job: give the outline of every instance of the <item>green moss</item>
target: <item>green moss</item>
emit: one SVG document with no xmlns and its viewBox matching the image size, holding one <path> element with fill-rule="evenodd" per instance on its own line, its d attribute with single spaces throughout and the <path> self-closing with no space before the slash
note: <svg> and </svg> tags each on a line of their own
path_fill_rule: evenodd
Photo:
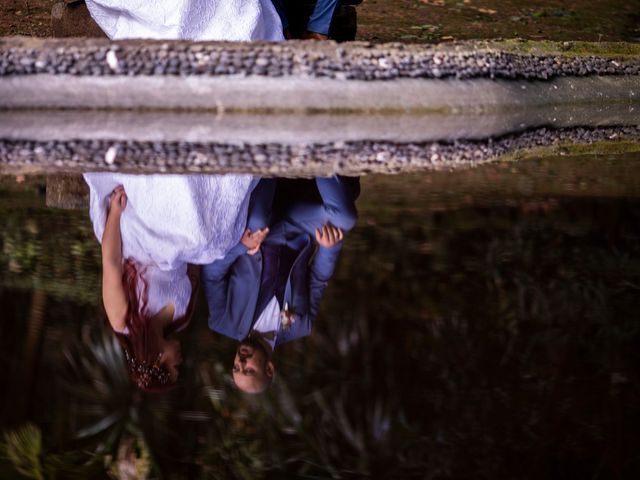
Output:
<svg viewBox="0 0 640 480">
<path fill-rule="evenodd" d="M 574 41 L 566 42 L 550 41 L 544 40 L 540 41 L 516 39 L 508 39 L 506 40 L 486 42 L 486 46 L 490 49 L 514 53 L 529 54 L 549 54 L 573 57 L 594 56 L 608 58 L 635 59 L 640 59 L 640 43 L 620 42 L 596 42 Z"/>
<path fill-rule="evenodd" d="M 499 160 L 504 162 L 513 161 L 518 161 L 535 158 L 554 156 L 604 155 L 616 155 L 640 152 L 640 141 L 625 141 L 605 141 L 586 144 L 560 143 L 556 145 L 533 148 L 509 153 L 499 158 Z"/>
</svg>

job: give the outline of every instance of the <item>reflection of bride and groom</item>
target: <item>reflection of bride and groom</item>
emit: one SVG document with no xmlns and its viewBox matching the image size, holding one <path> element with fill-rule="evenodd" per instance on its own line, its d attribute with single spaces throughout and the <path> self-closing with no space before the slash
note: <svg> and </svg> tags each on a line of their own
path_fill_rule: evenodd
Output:
<svg viewBox="0 0 640 480">
<path fill-rule="evenodd" d="M 175 385 L 181 360 L 180 344 L 172 335 L 187 326 L 192 314 L 199 283 L 203 285 L 209 309 L 209 328 L 239 342 L 231 371 L 236 385 L 245 392 L 258 393 L 268 387 L 274 376 L 273 349 L 280 344 L 309 335 L 324 291 L 334 270 L 344 234 L 354 226 L 356 219 L 355 199 L 359 192 L 358 180 L 338 176 L 315 179 L 315 198 L 298 194 L 290 186 L 296 182 L 273 179 L 255 180 L 246 175 L 148 176 L 97 173 L 84 175 L 91 192 L 91 215 L 96 235 L 102 244 L 103 268 L 103 301 L 108 320 L 123 348 L 131 378 L 146 391 L 161 391 Z M 202 265 L 201 282 L 195 265 Z M 309 191 L 310 181 L 300 181 Z"/>
<path fill-rule="evenodd" d="M 84 175 L 91 191 L 91 216 L 97 238 L 102 242 L 103 270 L 103 300 L 108 320 L 123 347 L 130 375 L 144 390 L 163 390 L 175 384 L 181 359 L 180 343 L 169 338 L 186 326 L 191 318 L 200 277 L 197 265 L 205 265 L 202 277 L 210 311 L 209 325 L 213 330 L 241 341 L 233 368 L 236 384 L 243 390 L 256 392 L 264 389 L 273 377 L 272 350 L 275 345 L 309 334 L 324 287 L 333 270 L 344 232 L 355 224 L 354 197 L 345 179 L 338 177 L 316 180 L 321 199 L 316 205 L 293 201 L 288 208 L 272 210 L 276 180 L 258 181 L 247 175 L 203 176 L 142 176 L 100 173 Z M 285 0 L 162 0 L 149 3 L 124 0 L 86 0 L 90 14 L 110 39 L 137 38 L 250 41 L 259 40 L 280 41 L 286 36 Z M 307 26 L 308 38 L 325 38 L 338 0 L 319 0 Z M 313 256 L 315 241 L 320 246 Z"/>
</svg>

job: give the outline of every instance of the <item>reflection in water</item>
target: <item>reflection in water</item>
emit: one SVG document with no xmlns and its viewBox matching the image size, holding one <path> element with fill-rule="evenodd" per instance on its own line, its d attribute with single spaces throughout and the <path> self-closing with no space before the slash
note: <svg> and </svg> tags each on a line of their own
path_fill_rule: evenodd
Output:
<svg viewBox="0 0 640 480">
<path fill-rule="evenodd" d="M 282 201 L 274 212 L 271 207 L 276 189 L 276 179 L 263 179 L 255 190 L 249 210 L 248 230 L 264 235 L 255 240 L 244 235 L 240 244 L 222 259 L 204 267 L 203 272 L 204 286 L 209 305 L 209 325 L 212 330 L 239 341 L 233 365 L 233 376 L 236 386 L 246 393 L 260 393 L 271 384 L 276 370 L 271 359 L 274 347 L 310 334 L 325 289 L 332 275 L 341 249 L 344 233 L 352 229 L 356 220 L 355 198 L 359 192 L 358 180 L 335 176 L 330 178 L 317 178 L 314 182 L 320 197 L 318 201 L 297 197 L 290 185 L 280 182 Z M 318 247 L 314 254 L 314 239 Z"/>
<path fill-rule="evenodd" d="M 462 191 L 457 199 L 431 199 L 437 176 L 364 177 L 358 205 L 359 221 L 347 236 L 309 337 L 276 347 L 277 374 L 270 389 L 260 396 L 246 396 L 236 389 L 230 369 L 242 332 L 232 341 L 209 330 L 211 301 L 204 273 L 201 293 L 206 295 L 181 335 L 184 359 L 177 387 L 160 395 L 143 395 L 130 383 L 119 345 L 103 327 L 99 290 L 101 254 L 83 212 L 45 210 L 36 185 L 0 195 L 3 219 L 2 252 L 3 280 L 0 295 L 4 313 L 0 326 L 0 359 L 6 367 L 0 380 L 7 387 L 0 408 L 3 432 L 18 431 L 29 421 L 38 426 L 6 439 L 14 452 L 23 452 L 41 434 L 40 462 L 56 472 L 86 471 L 84 478 L 98 478 L 106 464 L 159 470 L 169 477 L 261 478 L 289 476 L 372 476 L 388 478 L 541 478 L 591 476 L 629 478 L 638 466 L 637 349 L 639 339 L 640 219 L 631 184 L 624 183 L 624 198 L 617 198 L 608 184 L 597 184 L 596 194 L 573 188 L 569 196 L 549 180 L 538 182 L 531 196 L 495 194 L 485 202 Z M 308 199 L 317 205 L 324 201 L 313 181 L 277 181 L 269 232 L 277 233 L 277 214 L 287 210 L 287 200 Z M 266 238 L 253 256 L 244 253 L 243 260 L 265 259 Z M 248 207 L 236 243 L 254 210 Z M 133 189 L 122 218 L 134 204 Z M 506 176 L 488 179 L 492 188 Z M 44 281 L 59 278 L 57 290 Z M 4 459 L 1 473 L 14 468 Z M 34 278 L 28 287 L 15 279 Z M 255 320 L 257 298 L 248 317 Z"/>
<path fill-rule="evenodd" d="M 247 175 L 203 176 L 139 176 L 104 173 L 88 173 L 84 177 L 90 187 L 91 215 L 95 233 L 102 245 L 102 296 L 107 319 L 122 346 L 130 375 L 138 386 L 147 391 L 163 391 L 175 385 L 182 360 L 180 343 L 170 336 L 186 327 L 193 313 L 199 280 L 199 265 L 204 265 L 203 278 L 210 311 L 209 325 L 212 330 L 240 341 L 233 368 L 233 378 L 238 388 L 249 393 L 262 392 L 272 381 L 275 371 L 271 356 L 276 345 L 309 335 L 324 291 L 333 273 L 345 233 L 352 229 L 356 219 L 354 200 L 359 192 L 358 180 L 343 177 L 319 178 L 310 186 L 317 190 L 319 199 L 303 198 L 283 180 L 276 189 L 277 179 L 255 180 Z M 272 208 L 277 189 L 279 195 L 277 209 Z"/>
<path fill-rule="evenodd" d="M 55 165 L 74 170 L 117 169 L 133 173 L 194 173 L 245 173 L 259 175 L 307 176 L 311 173 L 318 175 L 331 175 L 336 172 L 355 176 L 370 173 L 392 173 L 467 168 L 500 160 L 547 155 L 636 151 L 640 127 L 635 125 L 591 128 L 577 127 L 554 129 L 543 127 L 532 130 L 509 132 L 499 131 L 497 137 L 484 137 L 485 130 L 467 132 L 473 126 L 495 126 L 490 119 L 462 117 L 465 125 L 448 125 L 448 119 L 438 115 L 423 126 L 419 117 L 395 118 L 366 116 L 367 120 L 376 122 L 377 137 L 367 131 L 368 123 L 357 127 L 359 119 L 350 119 L 341 124 L 332 117 L 325 118 L 316 125 L 307 118 L 289 119 L 281 126 L 278 120 L 258 117 L 255 128 L 268 124 L 270 130 L 247 131 L 241 120 L 214 120 L 226 124 L 225 130 L 212 120 L 196 118 L 210 126 L 214 140 L 203 134 L 203 140 L 186 142 L 175 138 L 173 125 L 166 126 L 168 139 L 160 141 L 126 137 L 126 126 L 119 125 L 125 138 L 102 138 L 92 131 L 90 139 L 59 140 L 57 130 L 55 140 L 0 139 L 0 164 L 9 171 L 27 166 L 32 171 L 46 173 Z M 156 133 L 153 127 L 166 119 L 154 120 L 143 117 L 140 122 Z M 103 128 L 102 118 L 90 122 Z M 201 129 L 199 124 L 191 127 L 196 133 Z M 181 125 L 180 131 L 189 130 L 189 125 Z M 396 131 L 389 131 L 389 123 L 395 125 Z M 296 137 L 296 143 L 288 143 L 291 136 Z M 11 127 L 21 134 L 26 129 Z M 327 132 L 327 124 L 332 126 L 331 136 Z M 54 117 L 56 125 L 62 120 Z M 152 128 L 145 124 L 152 120 Z M 233 128 L 240 133 L 231 134 Z"/>
<path fill-rule="evenodd" d="M 142 389 L 156 391 L 166 389 L 177 382 L 178 367 L 182 361 L 179 342 L 169 339 L 169 335 L 184 328 L 192 316 L 198 281 L 197 271 L 188 272 L 188 265 L 207 264 L 223 256 L 239 238 L 244 228 L 248 201 L 254 182 L 251 176 L 232 175 L 224 176 L 139 176 L 103 173 L 84 174 L 91 191 L 91 215 L 96 235 L 102 244 L 103 301 L 108 320 L 123 347 L 130 374 Z"/>
</svg>

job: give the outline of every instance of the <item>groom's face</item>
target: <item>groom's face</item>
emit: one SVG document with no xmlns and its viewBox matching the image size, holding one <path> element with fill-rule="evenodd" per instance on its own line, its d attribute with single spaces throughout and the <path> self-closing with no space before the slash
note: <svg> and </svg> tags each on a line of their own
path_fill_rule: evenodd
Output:
<svg viewBox="0 0 640 480">
<path fill-rule="evenodd" d="M 263 391 L 271 382 L 274 372 L 273 364 L 268 358 L 267 354 L 263 347 L 256 341 L 250 339 L 246 339 L 238 345 L 235 357 L 232 371 L 235 384 L 243 391 L 249 393 L 258 393 Z"/>
</svg>

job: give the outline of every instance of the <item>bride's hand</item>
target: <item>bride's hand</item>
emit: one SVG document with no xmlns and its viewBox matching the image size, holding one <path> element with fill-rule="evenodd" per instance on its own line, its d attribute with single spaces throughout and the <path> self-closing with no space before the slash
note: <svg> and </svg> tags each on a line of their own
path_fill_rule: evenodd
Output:
<svg viewBox="0 0 640 480">
<path fill-rule="evenodd" d="M 263 240 L 265 239 L 269 232 L 269 228 L 263 228 L 265 229 L 260 229 L 252 233 L 250 229 L 246 229 L 241 239 L 241 243 L 248 249 L 247 254 L 250 255 L 254 255 L 258 251 Z"/>
<path fill-rule="evenodd" d="M 113 213 L 118 215 L 122 213 L 125 209 L 127 204 L 127 197 L 123 186 L 121 185 L 116 187 L 112 193 L 110 199 L 110 207 L 109 214 Z"/>
</svg>

